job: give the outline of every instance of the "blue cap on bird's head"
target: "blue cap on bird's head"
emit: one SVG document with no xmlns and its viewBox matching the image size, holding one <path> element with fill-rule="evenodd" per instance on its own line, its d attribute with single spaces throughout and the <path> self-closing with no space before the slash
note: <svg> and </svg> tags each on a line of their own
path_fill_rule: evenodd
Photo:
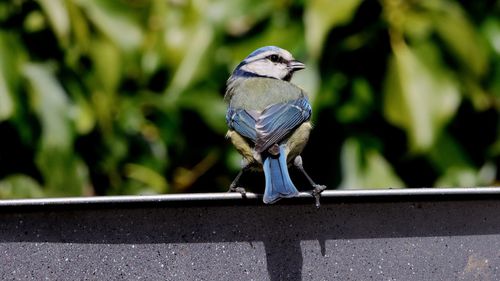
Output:
<svg viewBox="0 0 500 281">
<path fill-rule="evenodd" d="M 246 57 L 245 60 L 256 56 L 262 53 L 267 52 L 275 52 L 277 53 L 285 50 L 275 46 L 265 46 L 255 50 Z"/>
<path fill-rule="evenodd" d="M 264 77 L 273 78 L 281 80 L 289 81 L 295 71 L 306 68 L 302 62 L 295 60 L 291 53 L 284 49 L 274 46 L 266 46 L 258 49 L 249 54 L 234 70 L 230 80 L 232 80 L 238 77 Z"/>
</svg>

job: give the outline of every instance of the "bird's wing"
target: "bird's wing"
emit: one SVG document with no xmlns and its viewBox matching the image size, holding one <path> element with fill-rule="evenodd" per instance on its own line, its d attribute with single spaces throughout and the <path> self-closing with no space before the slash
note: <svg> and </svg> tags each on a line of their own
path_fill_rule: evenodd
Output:
<svg viewBox="0 0 500 281">
<path fill-rule="evenodd" d="M 241 135 L 251 140 L 255 143 L 257 139 L 257 133 L 255 128 L 256 122 L 259 114 L 255 111 L 251 110 L 245 110 L 240 108 L 236 109 L 229 106 L 226 116 L 226 122 L 229 128 L 236 131 Z"/>
<path fill-rule="evenodd" d="M 278 143 L 290 133 L 297 126 L 310 119 L 312 109 L 307 99 L 308 98 L 300 98 L 295 100 L 271 105 L 265 109 L 257 120 L 255 128 L 256 128 L 257 139 L 255 149 L 259 152 L 263 152 L 275 143 Z"/>
</svg>

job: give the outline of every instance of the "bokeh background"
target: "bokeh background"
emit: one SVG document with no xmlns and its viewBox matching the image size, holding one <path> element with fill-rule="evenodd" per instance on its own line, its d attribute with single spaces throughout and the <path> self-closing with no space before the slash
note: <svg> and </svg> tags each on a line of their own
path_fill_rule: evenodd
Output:
<svg viewBox="0 0 500 281">
<path fill-rule="evenodd" d="M 12 0 L 0 2 L 0 198 L 225 191 L 239 169 L 240 158 L 226 138 L 225 105 L 222 99 L 226 80 L 237 63 L 259 46 L 276 45 L 287 49 L 307 64 L 307 69 L 296 74 L 293 81 L 309 92 L 313 107 L 315 129 L 303 155 L 305 167 L 316 181 L 331 188 L 409 188 L 443 186 L 462 187 L 499 185 L 500 129 L 500 1 L 398 0 L 363 1 L 359 0 L 265 1 L 243 0 L 220 1 L 200 0 Z M 250 189 L 261 192 L 264 184 L 262 175 L 254 174 L 247 181 Z M 301 189 L 307 189 L 297 172 L 291 172 Z"/>
</svg>

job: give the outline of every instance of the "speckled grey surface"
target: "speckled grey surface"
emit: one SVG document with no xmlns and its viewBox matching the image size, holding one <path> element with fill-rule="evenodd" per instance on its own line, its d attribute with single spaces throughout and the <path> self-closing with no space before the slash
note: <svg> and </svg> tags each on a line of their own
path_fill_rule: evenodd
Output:
<svg viewBox="0 0 500 281">
<path fill-rule="evenodd" d="M 500 201 L 495 200 L 419 202 L 325 203 L 318 211 L 310 204 L 261 206 L 257 205 L 235 205 L 176 207 L 147 205 L 142 207 L 86 208 L 19 210 L 3 210 L 0 214 L 0 277 L 5 280 L 216 280 L 500 280 Z"/>
</svg>

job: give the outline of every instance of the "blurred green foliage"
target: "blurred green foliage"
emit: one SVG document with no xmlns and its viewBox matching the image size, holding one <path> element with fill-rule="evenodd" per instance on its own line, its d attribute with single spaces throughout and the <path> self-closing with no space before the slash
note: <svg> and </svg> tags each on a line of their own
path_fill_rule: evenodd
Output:
<svg viewBox="0 0 500 281">
<path fill-rule="evenodd" d="M 225 138 L 225 105 L 222 99 L 226 80 L 235 65 L 256 48 L 266 45 L 276 45 L 290 50 L 297 58 L 306 62 L 308 68 L 296 74 L 293 81 L 308 91 L 313 102 L 315 128 L 304 154 L 305 165 L 317 181 L 332 188 L 378 188 L 497 185 L 500 153 L 500 2 L 436 0 L 406 1 L 314 0 L 310 1 L 194 0 L 13 0 L 0 2 L 0 198 L 25 197 L 225 191 L 239 167 L 239 156 Z M 258 192 L 263 186 L 262 176 L 250 184 Z"/>
</svg>

